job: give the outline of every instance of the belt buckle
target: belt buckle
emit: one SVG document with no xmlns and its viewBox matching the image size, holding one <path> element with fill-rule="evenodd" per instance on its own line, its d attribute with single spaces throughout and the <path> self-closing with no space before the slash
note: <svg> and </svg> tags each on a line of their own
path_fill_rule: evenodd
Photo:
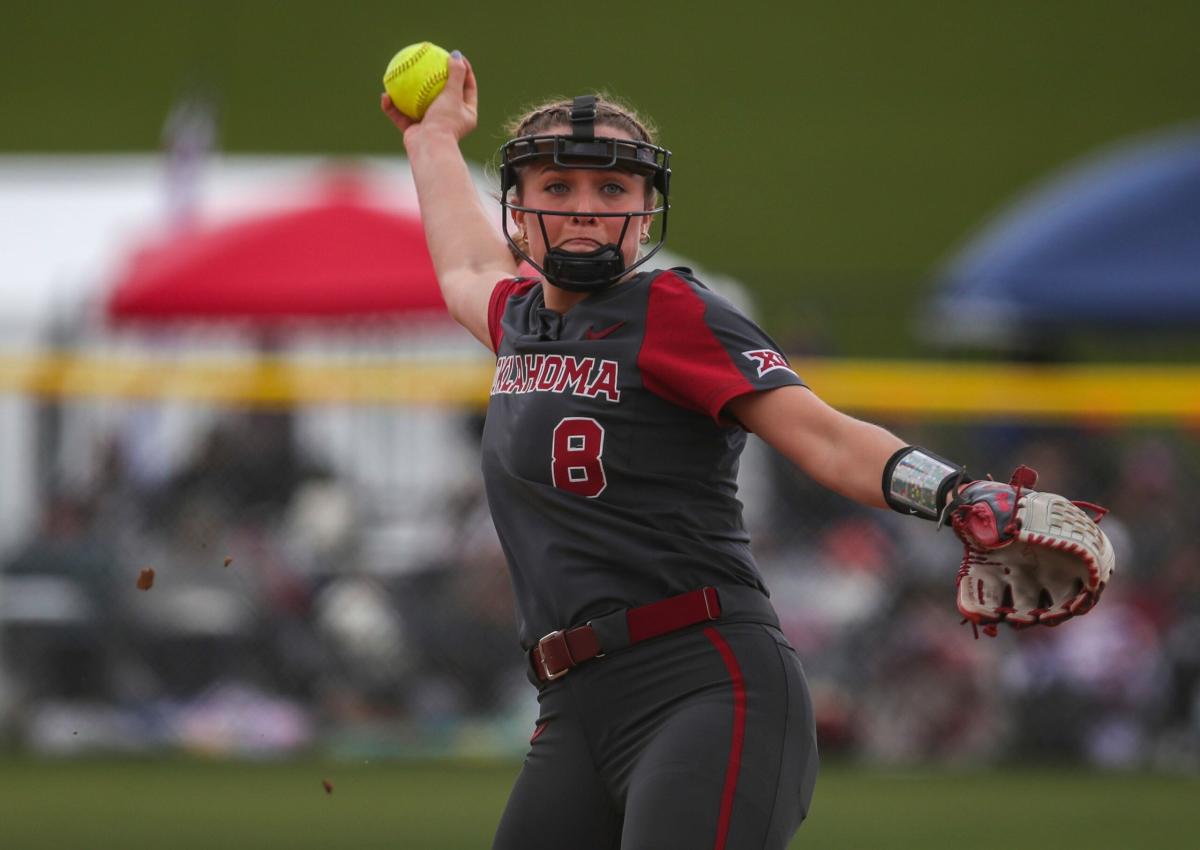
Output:
<svg viewBox="0 0 1200 850">
<path fill-rule="evenodd" d="M 547 681 L 553 681 L 563 676 L 575 666 L 574 660 L 571 656 L 569 648 L 565 638 L 565 630 L 557 630 L 549 633 L 540 638 L 537 645 L 540 662 L 541 671 Z M 568 665 L 559 671 L 552 673 L 547 660 L 546 645 L 556 639 L 560 640 L 563 654 L 565 654 Z"/>
</svg>

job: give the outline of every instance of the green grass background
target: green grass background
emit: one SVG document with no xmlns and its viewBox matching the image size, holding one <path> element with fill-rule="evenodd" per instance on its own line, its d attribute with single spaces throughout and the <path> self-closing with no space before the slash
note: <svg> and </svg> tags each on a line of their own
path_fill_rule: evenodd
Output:
<svg viewBox="0 0 1200 850">
<path fill-rule="evenodd" d="M 518 3 L 267 0 L 48 2 L 9 0 L 0 33 L 0 151 L 120 151 L 157 149 L 164 117 L 175 97 L 200 85 L 215 93 L 220 103 L 222 148 L 232 152 L 326 152 L 346 156 L 400 153 L 398 136 L 376 110 L 381 73 L 394 50 L 423 38 L 465 51 L 478 72 L 482 92 L 480 129 L 463 147 L 472 158 L 486 159 L 501 141 L 500 124 L 529 101 L 601 88 L 622 94 L 658 120 L 664 142 L 676 152 L 671 244 L 697 262 L 742 277 L 759 297 L 767 327 L 786 337 L 797 329 L 823 337 L 851 353 L 898 353 L 913 347 L 906 324 L 939 261 L 1007 200 L 1072 159 L 1129 135 L 1196 119 L 1200 113 L 1200 4 L 1192 0 L 978 0 L 958 3 L 909 0 L 701 3 L 672 0 L 577 3 L 524 0 Z"/>
<path fill-rule="evenodd" d="M 518 765 L 510 762 L 351 763 L 314 761 L 264 764 L 191 761 L 53 761 L 0 760 L 0 845 L 17 850 L 51 848 L 212 850 L 216 848 L 356 848 L 411 848 L 447 850 L 487 847 Z M 1010 850 L 1015 846 L 1101 850 L 1193 850 L 1200 832 L 1200 778 L 1046 770 L 872 771 L 834 766 L 822 773 L 810 818 L 791 846 L 843 850 L 972 848 L 976 850 Z M 333 794 L 323 792 L 322 779 L 333 782 Z"/>
</svg>

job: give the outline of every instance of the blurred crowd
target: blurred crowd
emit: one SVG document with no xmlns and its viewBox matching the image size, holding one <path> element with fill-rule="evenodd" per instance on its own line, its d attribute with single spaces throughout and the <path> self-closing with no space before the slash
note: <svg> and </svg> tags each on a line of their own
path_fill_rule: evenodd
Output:
<svg viewBox="0 0 1200 850">
<path fill-rule="evenodd" d="M 270 756 L 320 747 L 363 756 L 521 752 L 532 720 L 534 692 L 524 678 L 507 575 L 477 477 L 425 499 L 405 521 L 439 543 L 405 552 L 405 535 L 379 535 L 379 524 L 396 518 L 350 479 L 299 451 L 288 413 L 238 413 L 216 422 L 177 471 L 151 482 L 137 477 L 118 440 L 109 440 L 86 484 L 47 491 L 40 526 L 0 562 L 0 748 L 55 753 L 175 749 L 216 754 Z M 1117 552 L 1117 575 L 1095 611 L 1055 629 L 1035 629 L 976 639 L 954 608 L 954 580 L 961 550 L 951 532 L 888 512 L 865 509 L 819 488 L 759 446 L 764 462 L 746 467 L 770 484 L 747 489 L 747 515 L 762 568 L 789 638 L 806 662 L 825 753 L 892 763 L 1059 760 L 1111 767 L 1200 771 L 1200 545 L 1191 524 L 1200 495 L 1200 440 L 1186 430 L 1085 427 L 952 426 L 926 428 L 889 422 L 899 434 L 966 462 L 971 472 L 1005 478 L 1018 462 L 1039 470 L 1042 488 L 1108 506 L 1112 513 L 1102 522 Z M 462 452 L 474 451 L 481 419 L 472 415 L 462 421 Z M 143 590 L 137 578 L 152 569 L 153 582 Z"/>
<path fill-rule="evenodd" d="M 0 560 L 0 746 L 56 753 L 181 749 L 202 753 L 270 756 L 325 745 L 372 754 L 504 750 L 511 735 L 499 722 L 506 711 L 523 718 L 529 686 L 521 674 L 507 575 L 478 483 L 438 490 L 408 515 L 300 451 L 291 414 L 245 412 L 222 417 L 200 439 L 186 462 L 166 477 L 143 477 L 118 438 L 107 440 L 87 484 L 48 491 L 38 529 Z M 463 450 L 478 442 L 480 416 L 462 421 Z"/>
</svg>

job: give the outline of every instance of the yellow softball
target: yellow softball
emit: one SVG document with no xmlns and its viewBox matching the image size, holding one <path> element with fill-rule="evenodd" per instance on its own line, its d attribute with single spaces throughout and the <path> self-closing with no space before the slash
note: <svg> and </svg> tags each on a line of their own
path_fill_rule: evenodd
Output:
<svg viewBox="0 0 1200 850">
<path fill-rule="evenodd" d="M 383 77 L 383 83 L 386 91 L 397 108 L 406 115 L 417 120 L 421 119 L 429 105 L 443 89 L 448 75 L 449 54 L 442 48 L 429 42 L 419 42 L 405 47 L 396 54 L 389 63 Z"/>
</svg>

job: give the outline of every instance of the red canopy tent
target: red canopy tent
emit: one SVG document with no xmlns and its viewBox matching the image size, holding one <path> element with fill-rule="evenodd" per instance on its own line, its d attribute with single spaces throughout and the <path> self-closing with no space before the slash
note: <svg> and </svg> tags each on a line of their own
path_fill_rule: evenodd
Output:
<svg viewBox="0 0 1200 850">
<path fill-rule="evenodd" d="M 384 209 L 367 203 L 351 183 L 343 183 L 308 205 L 245 218 L 218 227 L 183 230 L 138 251 L 108 293 L 106 315 L 116 323 L 138 322 L 246 320 L 257 326 L 295 321 L 374 316 L 395 319 L 445 311 L 418 214 Z"/>
</svg>

